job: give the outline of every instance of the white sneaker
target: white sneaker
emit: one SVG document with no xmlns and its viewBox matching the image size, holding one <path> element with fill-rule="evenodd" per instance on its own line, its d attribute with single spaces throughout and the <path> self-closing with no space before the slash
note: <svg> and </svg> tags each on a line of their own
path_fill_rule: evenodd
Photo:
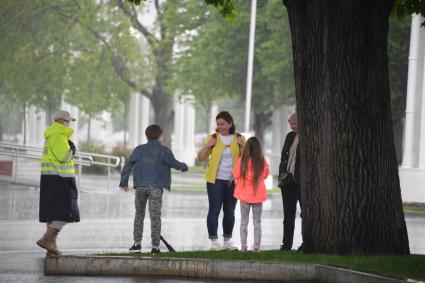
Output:
<svg viewBox="0 0 425 283">
<path fill-rule="evenodd" d="M 218 241 L 216 240 L 212 240 L 211 242 L 211 246 L 210 250 L 221 250 L 222 248 Z"/>
<path fill-rule="evenodd" d="M 223 249 L 228 250 L 237 250 L 239 249 L 235 246 L 234 245 L 232 242 L 233 241 L 227 240 L 229 241 L 224 241 L 223 244 Z"/>
</svg>

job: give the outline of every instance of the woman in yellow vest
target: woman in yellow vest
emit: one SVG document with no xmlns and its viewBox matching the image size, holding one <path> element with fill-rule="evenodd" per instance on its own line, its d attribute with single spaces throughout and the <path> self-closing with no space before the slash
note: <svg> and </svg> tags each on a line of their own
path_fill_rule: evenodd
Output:
<svg viewBox="0 0 425 283">
<path fill-rule="evenodd" d="M 77 201 L 78 195 L 75 179 L 75 171 L 73 158 L 76 150 L 75 145 L 69 140 L 73 133 L 73 131 L 69 126 L 70 121 L 75 121 L 76 119 L 72 117 L 68 111 L 60 111 L 54 114 L 54 123 L 45 130 L 44 135 L 45 139 L 44 150 L 41 161 L 40 197 L 39 218 L 40 222 L 46 223 L 47 228 L 42 238 L 37 241 L 37 245 L 47 250 L 49 255 L 60 255 L 61 253 L 57 247 L 56 242 L 56 237 L 66 223 L 80 221 L 79 210 Z"/>
<path fill-rule="evenodd" d="M 208 136 L 204 143 L 202 148 L 198 151 L 198 160 L 208 160 L 208 165 L 205 172 L 205 179 L 207 183 L 207 188 L 209 204 L 209 209 L 207 217 L 207 226 L 212 250 L 216 250 L 222 248 L 218 241 L 218 237 L 217 233 L 218 227 L 218 220 L 221 209 L 223 206 L 223 236 L 224 240 L 223 245 L 223 249 L 236 249 L 230 240 L 232 235 L 235 219 L 234 213 L 237 200 L 233 197 L 234 193 L 235 184 L 232 178 L 232 169 L 237 159 L 241 154 L 246 139 L 240 134 L 235 132 L 235 127 L 233 118 L 228 111 L 222 111 L 216 117 L 216 122 L 217 126 L 216 133 Z"/>
</svg>

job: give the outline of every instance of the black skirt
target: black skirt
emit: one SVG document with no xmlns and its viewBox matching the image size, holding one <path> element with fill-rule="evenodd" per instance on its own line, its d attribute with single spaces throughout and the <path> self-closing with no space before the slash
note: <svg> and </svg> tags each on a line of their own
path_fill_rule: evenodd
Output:
<svg viewBox="0 0 425 283">
<path fill-rule="evenodd" d="M 79 222 L 80 218 L 78 204 L 78 192 L 76 186 L 75 177 L 63 177 L 55 175 L 42 175 L 40 182 L 40 195 L 39 218 L 39 222 L 63 221 L 66 222 Z"/>
</svg>

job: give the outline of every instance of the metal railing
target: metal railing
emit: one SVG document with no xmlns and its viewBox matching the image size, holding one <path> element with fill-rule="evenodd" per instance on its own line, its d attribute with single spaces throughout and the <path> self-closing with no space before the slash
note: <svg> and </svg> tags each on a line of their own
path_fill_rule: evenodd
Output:
<svg viewBox="0 0 425 283">
<path fill-rule="evenodd" d="M 78 177 L 77 179 L 79 187 L 82 174 L 82 166 L 87 166 L 89 167 L 93 165 L 106 166 L 108 170 L 107 188 L 109 189 L 110 186 L 111 170 L 109 169 L 119 166 L 122 158 L 115 156 L 108 155 L 104 154 L 85 152 L 81 152 L 77 151 L 74 157 L 74 162 L 78 167 Z M 20 145 L 9 143 L 0 142 L 0 155 L 12 156 L 12 163 L 17 165 L 13 166 L 14 175 L 14 180 L 16 184 L 17 182 L 18 171 L 17 160 L 19 158 L 32 159 L 40 160 L 43 152 L 43 148 L 28 146 Z"/>
<path fill-rule="evenodd" d="M 107 188 L 109 191 L 111 179 L 111 168 L 114 168 L 119 166 L 122 158 L 115 156 L 108 155 L 104 154 L 96 153 L 82 152 L 78 152 L 76 159 L 77 161 L 79 157 L 84 158 L 91 158 L 91 165 L 106 166 L 107 168 Z M 82 176 L 82 165 L 84 166 L 83 164 L 79 164 L 78 169 L 78 176 Z M 79 177 L 78 182 L 80 179 Z"/>
</svg>

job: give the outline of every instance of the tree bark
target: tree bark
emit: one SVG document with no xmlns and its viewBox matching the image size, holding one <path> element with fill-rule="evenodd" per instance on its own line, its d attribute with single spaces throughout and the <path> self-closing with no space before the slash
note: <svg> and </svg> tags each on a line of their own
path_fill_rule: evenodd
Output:
<svg viewBox="0 0 425 283">
<path fill-rule="evenodd" d="M 168 31 L 166 25 L 162 22 L 163 16 L 167 7 L 165 2 L 164 7 L 160 9 L 160 5 L 156 3 L 155 8 L 157 15 L 157 21 L 159 25 L 159 37 L 149 31 L 139 20 L 134 6 L 128 6 L 124 4 L 124 1 L 120 0 L 117 3 L 119 7 L 132 23 L 133 28 L 139 31 L 145 38 L 152 49 L 154 60 L 156 60 L 157 73 L 155 76 L 155 84 L 150 95 L 148 95 L 146 90 L 142 90 L 141 94 L 148 98 L 150 101 L 154 111 L 154 122 L 162 127 L 164 131 L 163 138 L 163 144 L 171 148 L 171 137 L 173 130 L 174 115 L 173 108 L 173 96 L 165 91 L 166 83 L 169 77 L 167 65 L 172 62 L 173 48 L 175 39 L 174 34 Z M 129 84 L 129 79 L 125 80 Z"/>
<path fill-rule="evenodd" d="M 396 154 L 394 144 L 390 101 L 387 49 L 388 22 L 392 1 L 368 0 L 359 1 L 317 0 L 283 0 L 288 12 L 292 36 L 298 120 L 300 131 L 301 167 L 302 230 L 305 253 L 362 254 L 409 254 L 409 249 L 407 233 L 402 204 Z"/>
<path fill-rule="evenodd" d="M 154 122 L 162 127 L 164 131 L 162 143 L 170 148 L 171 148 L 171 135 L 173 132 L 174 115 L 173 106 L 173 96 L 167 94 L 159 88 L 155 88 L 153 91 L 153 95 L 150 101 L 154 110 L 155 115 Z"/>
<path fill-rule="evenodd" d="M 395 148 L 398 165 L 401 165 L 402 161 L 402 157 L 403 151 L 402 149 L 403 145 L 403 138 L 404 130 L 402 121 L 398 120 L 394 121 L 393 129 Z"/>
<path fill-rule="evenodd" d="M 171 62 L 173 52 L 174 38 L 170 37 L 159 47 L 154 50 L 155 57 L 158 68 L 158 72 L 155 78 L 155 82 L 150 99 L 155 115 L 155 123 L 161 126 L 164 130 L 163 139 L 163 144 L 171 148 L 171 143 L 172 141 L 171 136 L 173 132 L 174 124 L 173 95 L 168 94 L 165 90 L 166 83 L 169 78 L 168 64 Z"/>
</svg>

